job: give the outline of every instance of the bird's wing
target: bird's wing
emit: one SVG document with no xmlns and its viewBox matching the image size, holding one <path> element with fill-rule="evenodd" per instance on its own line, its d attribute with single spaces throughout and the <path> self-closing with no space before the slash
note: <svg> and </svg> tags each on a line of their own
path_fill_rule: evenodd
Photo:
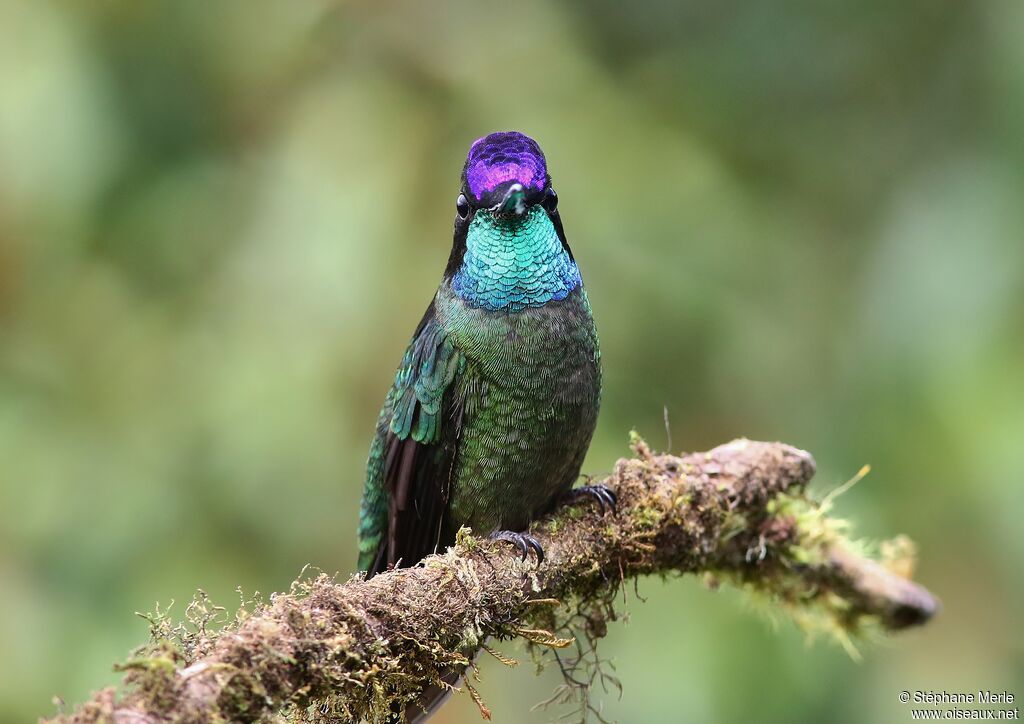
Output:
<svg viewBox="0 0 1024 724">
<path fill-rule="evenodd" d="M 430 304 L 406 351 L 378 421 L 377 433 L 371 448 L 360 518 L 360 545 L 359 566 L 369 577 L 394 565 L 411 565 L 432 552 L 439 545 L 462 424 L 462 406 L 454 383 L 465 366 L 465 358 L 436 318 L 434 304 Z"/>
</svg>

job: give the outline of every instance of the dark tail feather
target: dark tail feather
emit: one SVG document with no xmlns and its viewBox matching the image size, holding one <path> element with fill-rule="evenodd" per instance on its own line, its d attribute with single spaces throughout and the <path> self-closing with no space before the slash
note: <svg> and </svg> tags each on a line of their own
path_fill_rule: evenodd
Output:
<svg viewBox="0 0 1024 724">
<path fill-rule="evenodd" d="M 442 677 L 442 681 L 448 686 L 442 686 L 438 684 L 429 684 L 419 695 L 415 701 L 407 705 L 402 713 L 395 711 L 390 720 L 393 724 L 404 722 L 408 724 L 420 724 L 426 721 L 446 702 L 448 698 L 461 683 L 465 675 L 467 667 L 456 667 L 449 669 Z M 480 654 L 478 649 L 475 654 L 470 649 L 464 653 L 474 659 Z"/>
<path fill-rule="evenodd" d="M 430 684 L 421 692 L 415 701 L 408 704 L 403 708 L 395 706 L 386 720 L 388 724 L 419 724 L 428 720 L 446 701 L 452 692 L 452 687 L 457 687 L 461 681 L 465 671 L 464 669 L 451 669 L 441 679 L 450 686 L 443 687 L 437 684 Z"/>
<path fill-rule="evenodd" d="M 449 687 L 443 687 L 437 684 L 431 684 L 419 695 L 418 700 L 406 706 L 404 714 L 405 721 L 411 724 L 419 724 L 429 719 L 446 701 L 452 693 L 452 688 L 459 685 L 465 673 L 465 669 L 452 669 L 441 678 Z"/>
</svg>

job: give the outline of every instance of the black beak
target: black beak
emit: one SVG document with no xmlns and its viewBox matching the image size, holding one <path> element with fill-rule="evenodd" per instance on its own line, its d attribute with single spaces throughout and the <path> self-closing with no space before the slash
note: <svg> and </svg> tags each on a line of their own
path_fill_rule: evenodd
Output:
<svg viewBox="0 0 1024 724">
<path fill-rule="evenodd" d="M 526 209 L 525 192 L 522 185 L 518 183 L 513 183 L 507 190 L 501 201 L 490 208 L 493 213 L 522 215 Z"/>
</svg>

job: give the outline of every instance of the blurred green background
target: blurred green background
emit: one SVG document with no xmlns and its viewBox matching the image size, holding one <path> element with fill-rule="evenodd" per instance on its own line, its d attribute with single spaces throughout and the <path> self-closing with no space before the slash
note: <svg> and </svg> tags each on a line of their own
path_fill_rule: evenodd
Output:
<svg viewBox="0 0 1024 724">
<path fill-rule="evenodd" d="M 608 716 L 623 722 L 849 722 L 910 720 L 899 690 L 1024 689 L 1024 175 L 1024 4 L 1017 2 L 670 2 L 364 3 L 223 1 L 57 3 L 7 0 L 0 11 L 0 721 L 25 721 L 53 712 L 52 695 L 74 702 L 119 678 L 110 667 L 146 638 L 146 624 L 132 614 L 175 599 L 178 616 L 198 586 L 229 607 L 245 592 L 283 590 L 307 562 L 347 576 L 355 560 L 354 532 L 365 457 L 379 403 L 447 259 L 459 170 L 471 140 L 493 130 L 520 128 L 544 147 L 601 332 L 606 379 L 602 419 L 584 471 L 600 474 L 624 453 L 630 427 L 664 448 L 663 406 L 669 408 L 673 449 L 700 450 L 738 436 L 788 441 L 816 454 L 819 491 L 831 489 L 869 462 L 874 471 L 837 506 L 871 538 L 905 532 L 920 544 L 919 578 L 943 598 L 945 610 L 931 626 L 864 649 L 859 665 L 828 641 L 813 646 L 788 622 L 775 630 L 734 591 L 708 592 L 696 579 L 646 580 L 602 646 L 616 664 L 625 694 L 603 696 Z M 536 679 L 528 663 L 511 672 L 487 660 L 481 690 L 499 722 L 552 721 L 566 711 L 529 712 L 560 680 L 553 669 Z M 436 721 L 477 722 L 475 706 L 463 695 Z"/>
</svg>

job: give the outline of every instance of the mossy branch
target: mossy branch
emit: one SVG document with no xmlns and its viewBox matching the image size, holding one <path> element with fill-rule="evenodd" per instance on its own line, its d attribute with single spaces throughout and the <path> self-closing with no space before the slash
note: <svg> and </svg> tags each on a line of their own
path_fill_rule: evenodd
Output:
<svg viewBox="0 0 1024 724">
<path fill-rule="evenodd" d="M 603 483 L 618 493 L 618 513 L 601 515 L 591 502 L 561 509 L 532 528 L 547 553 L 543 564 L 521 560 L 508 546 L 465 536 L 447 553 L 430 557 L 420 566 L 338 584 L 326 576 L 294 584 L 290 593 L 277 595 L 217 633 L 193 630 L 186 638 L 158 636 L 151 646 L 126 666 L 128 690 L 120 699 L 108 688 L 58 722 L 134 722 L 252 720 L 283 714 L 296 719 L 382 720 L 398 701 L 407 701 L 451 667 L 467 664 L 466 653 L 481 646 L 486 637 L 522 636 L 536 645 L 561 646 L 558 611 L 568 602 L 603 601 L 600 610 L 607 611 L 608 594 L 626 579 L 654 573 L 701 573 L 766 595 L 809 625 L 822 626 L 846 641 L 872 627 L 892 631 L 926 622 L 939 606 L 930 592 L 909 580 L 909 543 L 898 538 L 885 562 L 875 562 L 846 533 L 843 523 L 827 515 L 831 501 L 815 502 L 804 491 L 816 468 L 809 453 L 781 444 L 738 440 L 706 452 L 681 457 L 653 454 L 641 440 L 634 439 L 635 458 L 621 460 Z M 600 636 L 603 621 L 587 622 Z"/>
</svg>

